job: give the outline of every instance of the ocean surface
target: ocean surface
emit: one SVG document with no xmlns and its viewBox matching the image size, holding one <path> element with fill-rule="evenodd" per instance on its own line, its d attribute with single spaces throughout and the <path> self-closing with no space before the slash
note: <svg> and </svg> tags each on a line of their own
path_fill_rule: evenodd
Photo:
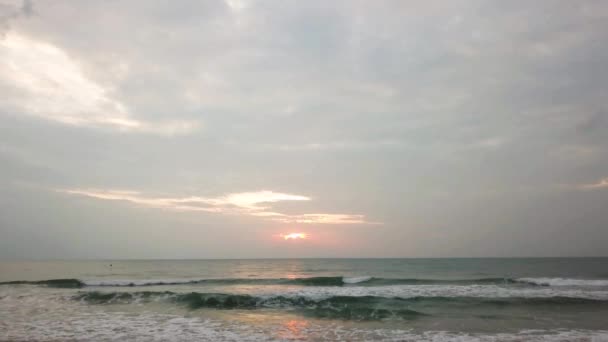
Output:
<svg viewBox="0 0 608 342">
<path fill-rule="evenodd" d="M 346 341 L 608 341 L 608 258 L 515 258 L 511 259 L 296 259 L 274 260 L 160 260 L 46 261 L 0 261 L 0 341 Z"/>
</svg>

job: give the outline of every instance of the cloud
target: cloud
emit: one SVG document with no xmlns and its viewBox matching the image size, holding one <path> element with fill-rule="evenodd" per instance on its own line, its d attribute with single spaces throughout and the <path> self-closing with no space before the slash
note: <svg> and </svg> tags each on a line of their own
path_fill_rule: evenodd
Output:
<svg viewBox="0 0 608 342">
<path fill-rule="evenodd" d="M 376 222 L 366 222 L 364 215 L 354 214 L 355 215 L 347 214 L 338 214 L 317 213 L 313 214 L 291 215 L 282 215 L 271 218 L 276 221 L 288 223 L 320 224 L 381 224 Z"/>
<path fill-rule="evenodd" d="M 240 11 L 247 8 L 250 4 L 248 3 L 251 1 L 243 0 L 225 0 L 226 6 L 227 4 L 229 8 L 234 11 Z"/>
<path fill-rule="evenodd" d="M 608 177 L 600 179 L 597 183 L 583 184 L 578 186 L 579 189 L 588 190 L 595 190 L 599 189 L 608 188 Z"/>
<path fill-rule="evenodd" d="M 256 229 L 252 222 L 290 227 L 312 222 L 336 223 L 384 220 L 386 235 L 363 230 L 353 237 L 373 241 L 380 255 L 535 254 L 604 253 L 607 214 L 596 197 L 608 191 L 600 179 L 608 176 L 608 107 L 606 103 L 608 49 L 599 42 L 608 41 L 608 1 L 489 2 L 476 0 L 441 2 L 417 1 L 270 1 L 242 0 L 185 1 L 178 6 L 169 1 L 33 1 L 33 12 L 19 0 L 0 0 L 0 24 L 7 22 L 0 44 L 22 40 L 21 50 L 0 45 L 0 166 L 0 183 L 24 180 L 49 188 L 70 188 L 77 184 L 110 184 L 142 192 L 122 193 L 107 190 L 75 189 L 89 194 L 62 194 L 62 201 L 90 201 L 124 207 L 138 207 L 125 215 L 133 219 L 168 216 L 194 219 L 238 217 L 244 220 L 220 220 L 236 234 Z M 65 225 L 80 226 L 56 210 L 30 210 L 32 204 L 48 200 L 24 194 L 3 197 L 8 201 L 20 201 L 26 214 L 17 218 L 13 205 L 5 205 L 0 220 L 7 229 L 44 224 L 44 231 L 62 237 Z M 592 250 L 569 243 L 571 229 L 557 235 L 559 224 L 582 226 L 575 215 L 561 209 L 565 206 L 584 209 L 589 242 L 601 247 Z M 240 189 L 294 189 L 295 194 L 315 194 L 310 200 L 252 199 L 250 195 L 227 198 Z M 92 224 L 112 218 L 95 210 L 87 218 Z M 173 139 L 157 139 L 157 134 L 193 133 Z M 159 221 L 145 227 L 163 233 L 167 226 Z M 444 235 L 449 244 L 433 244 L 436 231 Z M 205 132 L 193 131 L 191 125 L 200 119 Z M 502 252 L 485 248 L 500 239 Z M 15 245 L 22 241 L 7 235 L 6 244 Z M 20 67 L 21 74 L 9 69 L 10 62 Z M 199 233 L 225 229 L 214 226 Z M 479 216 L 480 206 L 491 211 Z M 120 229 L 140 229 L 126 224 Z"/>
<path fill-rule="evenodd" d="M 364 215 L 337 214 L 317 213 L 292 215 L 270 211 L 267 204 L 285 201 L 310 201 L 310 197 L 267 191 L 234 193 L 219 197 L 211 198 L 195 196 L 183 197 L 156 197 L 146 196 L 137 191 L 123 190 L 79 189 L 65 189 L 57 191 L 73 195 L 79 195 L 98 199 L 127 201 L 141 206 L 176 211 L 196 211 L 253 216 L 260 217 L 274 221 L 288 223 L 315 224 L 378 224 L 365 221 Z"/>
<path fill-rule="evenodd" d="M 197 122 L 174 120 L 166 121 L 149 121 L 136 119 L 123 103 L 111 97 L 107 89 L 87 78 L 76 61 L 57 46 L 12 32 L 9 32 L 0 42 L 0 87 L 5 95 L 0 101 L 0 108 L 9 113 L 19 113 L 72 126 L 108 128 L 126 132 L 144 132 L 165 135 L 171 135 L 187 133 L 197 128 Z"/>
<path fill-rule="evenodd" d="M 269 191 L 262 191 L 258 192 L 249 192 L 230 194 L 221 198 L 212 200 L 219 205 L 232 205 L 243 208 L 254 210 L 264 209 L 264 207 L 260 207 L 257 205 L 264 203 L 274 203 L 282 201 L 309 201 L 310 198 L 303 196 L 286 194 Z"/>
<path fill-rule="evenodd" d="M 59 190 L 62 192 L 75 195 L 80 195 L 99 199 L 110 200 L 119 200 L 134 203 L 140 205 L 159 209 L 163 209 L 179 211 L 196 211 L 221 212 L 222 208 L 216 205 L 215 200 L 198 197 L 169 198 L 159 197 L 154 198 L 142 196 L 140 192 L 125 190 L 112 190 L 90 189 L 71 189 L 69 190 Z"/>
<path fill-rule="evenodd" d="M 32 2 L 28 0 L 24 0 L 20 5 L 18 1 L 5 0 L 0 2 L 0 39 L 5 32 L 10 28 L 10 22 L 22 16 L 31 16 L 34 12 L 34 8 Z"/>
<path fill-rule="evenodd" d="M 365 149 L 388 148 L 402 148 L 407 147 L 406 142 L 395 140 L 378 140 L 376 141 L 353 141 L 335 142 L 313 143 L 299 144 L 261 145 L 261 147 L 266 149 L 283 151 L 287 152 L 298 151 L 317 151 L 338 150 Z"/>
</svg>

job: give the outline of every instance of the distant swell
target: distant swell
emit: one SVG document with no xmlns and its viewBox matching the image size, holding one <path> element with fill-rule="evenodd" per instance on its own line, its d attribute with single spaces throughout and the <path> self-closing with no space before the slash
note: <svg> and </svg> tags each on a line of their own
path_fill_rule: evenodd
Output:
<svg viewBox="0 0 608 342">
<path fill-rule="evenodd" d="M 0 285 L 39 285 L 58 288 L 80 288 L 86 286 L 83 282 L 77 279 L 49 279 L 51 280 L 31 281 L 22 281 L 24 280 L 16 281 L 0 282 Z"/>
<path fill-rule="evenodd" d="M 313 286 L 372 286 L 395 285 L 471 285 L 479 284 L 482 285 L 490 285 L 513 284 L 519 282 L 513 279 L 505 278 L 456 279 L 450 280 L 405 278 L 407 279 L 376 278 L 368 276 L 350 277 L 334 276 L 336 277 L 317 277 L 286 279 L 287 278 L 264 279 L 243 278 L 221 279 L 181 279 L 175 280 L 171 279 L 159 280 L 90 280 L 82 281 L 88 286 L 145 286 L 168 285 L 179 285 L 183 284 L 188 285 L 248 285 L 290 285 Z"/>
<path fill-rule="evenodd" d="M 352 277 L 334 276 L 336 277 L 316 277 L 288 279 L 284 278 L 234 278 L 212 279 L 113 279 L 103 280 L 55 279 L 35 281 L 16 281 L 0 282 L 0 285 L 39 285 L 51 287 L 70 288 L 80 288 L 86 286 L 102 286 L 107 287 L 181 285 L 288 285 L 313 286 L 365 286 L 369 287 L 376 286 L 401 285 L 502 285 L 553 286 L 608 287 L 608 280 L 596 279 L 540 278 L 489 278 L 467 279 L 429 279 L 407 278 L 402 279 L 390 278 L 377 278 L 368 276 Z"/>
<path fill-rule="evenodd" d="M 341 286 L 345 284 L 342 277 L 313 277 L 309 278 L 302 278 L 288 279 L 278 278 L 274 279 L 270 278 L 231 278 L 209 279 L 168 279 L 146 280 L 87 280 L 83 282 L 88 286 L 147 286 L 170 285 L 292 285 L 315 286 Z"/>
</svg>

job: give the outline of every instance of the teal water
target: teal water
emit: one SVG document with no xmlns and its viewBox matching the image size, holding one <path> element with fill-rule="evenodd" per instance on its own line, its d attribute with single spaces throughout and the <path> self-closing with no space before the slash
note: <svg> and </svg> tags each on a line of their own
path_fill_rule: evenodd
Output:
<svg viewBox="0 0 608 342">
<path fill-rule="evenodd" d="M 608 341 L 608 258 L 516 258 L 512 259 L 297 259 L 275 260 L 157 260 L 45 261 L 0 261 L 0 340 L 50 341 L 63 340 L 173 340 L 178 341 L 201 340 L 351 340 L 512 341 L 531 340 L 570 341 Z"/>
</svg>

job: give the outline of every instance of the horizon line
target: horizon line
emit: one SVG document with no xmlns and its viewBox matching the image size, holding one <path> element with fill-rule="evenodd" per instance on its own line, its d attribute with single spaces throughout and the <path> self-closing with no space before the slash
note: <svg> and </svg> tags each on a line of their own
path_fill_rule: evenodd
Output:
<svg viewBox="0 0 608 342">
<path fill-rule="evenodd" d="M 581 259 L 604 258 L 608 258 L 608 254 L 604 256 L 506 256 L 470 257 L 268 257 L 236 258 L 119 258 L 115 259 L 109 258 L 34 258 L 31 259 L 23 258 L 8 259 L 0 258 L 0 262 L 6 262 L 29 261 L 33 262 L 40 261 L 220 261 L 243 260 L 358 260 L 369 259 L 384 260 L 407 259 L 413 260 L 430 259 Z"/>
</svg>

